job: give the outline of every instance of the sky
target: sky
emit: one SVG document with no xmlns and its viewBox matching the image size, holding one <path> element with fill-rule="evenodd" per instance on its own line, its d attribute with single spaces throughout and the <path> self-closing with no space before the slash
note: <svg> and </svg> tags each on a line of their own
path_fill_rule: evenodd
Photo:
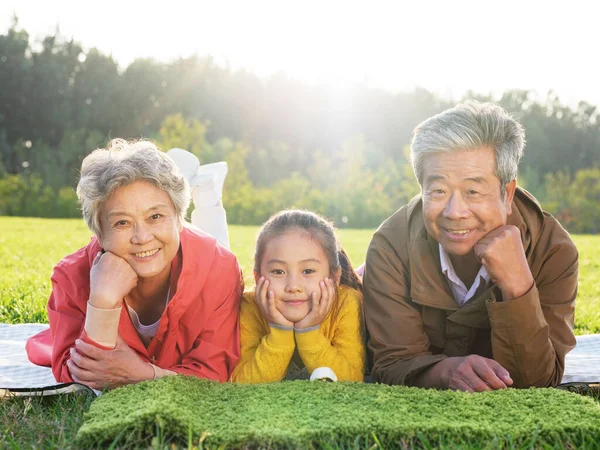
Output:
<svg viewBox="0 0 600 450">
<path fill-rule="evenodd" d="M 396 1 L 307 0 L 193 1 L 172 0 L 160 2 L 131 0 L 67 1 L 1 0 L 0 5 L 0 35 L 8 30 L 15 12 L 21 26 L 36 40 L 53 33 L 58 27 L 62 36 L 72 37 L 87 49 L 94 47 L 113 56 L 123 68 L 137 57 L 151 57 L 165 62 L 195 54 L 212 56 L 218 64 L 236 69 L 244 68 L 260 76 L 281 72 L 307 83 L 327 84 L 336 87 L 362 82 L 374 87 L 397 92 L 422 87 L 450 99 L 457 99 L 468 90 L 496 95 L 508 89 L 529 89 L 544 97 L 550 89 L 557 93 L 562 102 L 574 106 L 581 100 L 600 106 L 599 44 L 600 40 L 600 8 L 595 1 L 510 0 Z"/>
</svg>

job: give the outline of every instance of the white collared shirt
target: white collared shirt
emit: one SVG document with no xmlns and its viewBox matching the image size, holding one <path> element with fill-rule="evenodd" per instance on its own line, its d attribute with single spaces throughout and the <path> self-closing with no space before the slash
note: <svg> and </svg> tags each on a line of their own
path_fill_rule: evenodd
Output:
<svg viewBox="0 0 600 450">
<path fill-rule="evenodd" d="M 475 278 L 473 285 L 468 289 L 456 273 L 454 269 L 451 261 L 448 255 L 439 243 L 440 260 L 442 272 L 446 277 L 448 281 L 454 297 L 457 303 L 462 306 L 471 298 L 476 294 L 480 286 L 487 284 L 490 279 L 486 269 L 483 265 L 481 267 Z"/>
</svg>

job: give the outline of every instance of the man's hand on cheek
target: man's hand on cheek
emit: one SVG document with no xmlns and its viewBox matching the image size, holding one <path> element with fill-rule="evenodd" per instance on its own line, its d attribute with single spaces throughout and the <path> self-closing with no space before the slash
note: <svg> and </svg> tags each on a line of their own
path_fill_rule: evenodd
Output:
<svg viewBox="0 0 600 450">
<path fill-rule="evenodd" d="M 518 228 L 512 225 L 504 225 L 493 230 L 481 239 L 474 247 L 475 254 L 486 269 L 492 281 L 502 290 L 503 300 L 509 300 L 520 297 L 529 291 L 533 285 L 534 281 L 526 258 Z"/>
</svg>

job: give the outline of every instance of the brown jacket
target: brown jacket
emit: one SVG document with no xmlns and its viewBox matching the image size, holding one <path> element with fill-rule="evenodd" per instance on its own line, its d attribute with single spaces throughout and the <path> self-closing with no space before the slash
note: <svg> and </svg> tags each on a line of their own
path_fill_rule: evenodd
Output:
<svg viewBox="0 0 600 450">
<path fill-rule="evenodd" d="M 531 290 L 521 297 L 503 303 L 499 288 L 492 286 L 459 307 L 441 270 L 438 242 L 428 235 L 423 222 L 421 197 L 417 197 L 385 221 L 374 234 L 367 253 L 364 281 L 364 298 L 365 318 L 369 335 L 368 350 L 373 362 L 372 374 L 375 380 L 383 383 L 411 385 L 415 376 L 446 357 L 475 354 L 494 359 L 510 372 L 515 387 L 554 386 L 561 382 L 566 354 L 574 348 L 576 342 L 573 332 L 575 302 L 578 279 L 578 252 L 569 235 L 551 215 L 543 211 L 535 199 L 527 191 L 517 188 L 508 222 L 520 229 L 527 260 L 535 281 Z"/>
</svg>

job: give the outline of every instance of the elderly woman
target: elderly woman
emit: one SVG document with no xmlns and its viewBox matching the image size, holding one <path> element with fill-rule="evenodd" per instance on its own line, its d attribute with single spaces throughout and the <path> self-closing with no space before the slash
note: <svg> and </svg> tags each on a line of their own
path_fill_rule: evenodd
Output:
<svg viewBox="0 0 600 450">
<path fill-rule="evenodd" d="M 95 236 L 87 246 L 66 257 L 55 267 L 52 277 L 53 290 L 48 303 L 48 312 L 53 344 L 51 362 L 53 372 L 58 382 L 76 381 L 95 389 L 111 388 L 179 373 L 221 381 L 228 379 L 239 357 L 238 309 L 242 283 L 241 272 L 235 256 L 206 234 L 184 224 L 184 217 L 190 201 L 189 186 L 173 162 L 150 142 L 140 141 L 131 143 L 115 138 L 106 149 L 95 150 L 83 160 L 77 192 L 85 220 Z"/>
</svg>

